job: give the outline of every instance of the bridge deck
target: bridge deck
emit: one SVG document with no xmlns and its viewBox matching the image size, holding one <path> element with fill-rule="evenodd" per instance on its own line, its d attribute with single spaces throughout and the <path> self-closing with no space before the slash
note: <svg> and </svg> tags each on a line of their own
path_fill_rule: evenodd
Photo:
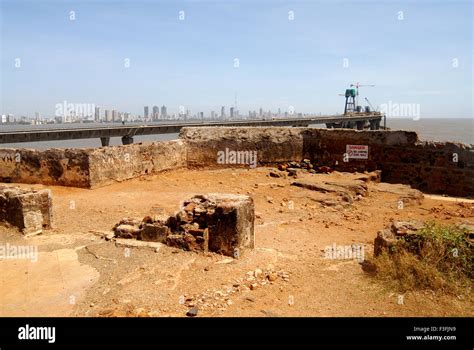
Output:
<svg viewBox="0 0 474 350">
<path fill-rule="evenodd" d="M 72 139 L 101 138 L 103 145 L 108 145 L 108 140 L 112 137 L 122 137 L 123 143 L 129 143 L 133 142 L 133 137 L 138 136 L 155 134 L 178 133 L 182 127 L 221 126 L 307 126 L 311 124 L 329 124 L 345 122 L 358 122 L 367 121 L 371 122 L 371 129 L 378 129 L 382 116 L 378 114 L 372 115 L 350 116 L 326 116 L 306 118 L 296 118 L 261 120 L 246 120 L 202 122 L 185 122 L 165 124 L 143 125 L 126 125 L 99 127 L 77 128 L 38 129 L 22 131 L 18 130 L 14 131 L 0 132 L 0 144 L 9 143 L 34 142 L 43 141 L 51 141 Z"/>
</svg>

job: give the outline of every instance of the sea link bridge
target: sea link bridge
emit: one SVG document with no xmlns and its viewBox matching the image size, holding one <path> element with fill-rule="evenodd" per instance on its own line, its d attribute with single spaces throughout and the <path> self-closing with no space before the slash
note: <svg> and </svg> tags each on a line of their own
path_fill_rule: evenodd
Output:
<svg viewBox="0 0 474 350">
<path fill-rule="evenodd" d="M 385 117 L 378 113 L 347 116 L 342 115 L 334 116 L 327 116 L 296 118 L 257 120 L 208 121 L 204 122 L 185 122 L 165 123 L 146 125 L 117 125 L 102 127 L 84 127 L 45 129 L 39 129 L 23 131 L 14 131 L 0 132 L 0 144 L 28 142 L 51 141 L 74 139 L 100 138 L 102 146 L 108 146 L 111 137 L 121 137 L 123 145 L 133 143 L 133 137 L 145 135 L 173 133 L 178 133 L 182 127 L 223 126 L 291 126 L 296 127 L 301 126 L 306 127 L 312 124 L 325 124 L 329 128 L 352 128 L 363 129 L 368 127 L 372 130 L 379 130 L 381 119 Z"/>
</svg>

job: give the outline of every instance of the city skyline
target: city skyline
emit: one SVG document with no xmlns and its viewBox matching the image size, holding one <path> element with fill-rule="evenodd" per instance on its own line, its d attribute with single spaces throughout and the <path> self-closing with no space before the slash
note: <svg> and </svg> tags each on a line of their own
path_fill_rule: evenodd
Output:
<svg viewBox="0 0 474 350">
<path fill-rule="evenodd" d="M 22 123 L 31 122 L 37 124 L 43 124 L 51 122 L 60 123 L 83 122 L 131 122 L 138 121 L 143 122 L 169 120 L 179 120 L 208 119 L 219 120 L 240 119 L 252 119 L 274 117 L 300 117 L 310 115 L 315 116 L 319 113 L 297 113 L 291 108 L 287 111 L 282 111 L 280 107 L 276 113 L 271 110 L 265 110 L 261 107 L 257 109 L 250 110 L 246 113 L 242 113 L 233 106 L 229 106 L 229 113 L 226 113 L 226 106 L 221 106 L 220 113 L 213 110 L 209 111 L 192 111 L 181 106 L 178 108 L 178 112 L 168 113 L 168 108 L 165 104 L 160 107 L 153 105 L 151 115 L 149 106 L 142 107 L 144 111 L 143 115 L 127 112 L 123 112 L 113 108 L 106 108 L 93 104 L 69 104 L 65 101 L 57 105 L 55 115 L 44 115 L 36 111 L 34 117 L 26 116 L 19 116 L 12 114 L 1 114 L 0 124 Z"/>
</svg>

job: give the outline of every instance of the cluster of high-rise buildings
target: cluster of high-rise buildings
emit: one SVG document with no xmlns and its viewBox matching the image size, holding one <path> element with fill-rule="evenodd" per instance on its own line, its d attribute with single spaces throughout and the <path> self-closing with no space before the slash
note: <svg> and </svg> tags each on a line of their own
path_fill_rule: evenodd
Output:
<svg viewBox="0 0 474 350">
<path fill-rule="evenodd" d="M 96 106 L 94 116 L 94 121 L 97 122 L 108 122 L 106 123 L 114 122 L 130 122 L 135 121 L 139 118 L 135 116 L 128 112 L 122 112 L 115 110 L 104 110 L 104 114 L 102 117 L 100 114 L 100 108 Z"/>
<path fill-rule="evenodd" d="M 254 110 L 249 110 L 247 115 L 241 115 L 235 106 L 231 106 L 227 111 L 225 106 L 222 106 L 219 113 L 213 110 L 205 114 L 203 111 L 191 113 L 190 110 L 180 106 L 177 113 L 169 113 L 167 107 L 164 105 L 160 107 L 155 105 L 151 108 L 145 105 L 143 111 L 143 116 L 133 114 L 129 112 L 121 112 L 115 109 L 106 109 L 102 111 L 99 106 L 93 105 L 88 110 L 79 105 L 80 113 L 73 108 L 60 115 L 57 114 L 54 118 L 46 118 L 41 116 L 37 111 L 34 118 L 22 117 L 16 117 L 12 114 L 2 114 L 0 120 L 0 124 L 36 124 L 59 123 L 85 123 L 89 122 L 104 123 L 137 122 L 148 122 L 168 120 L 186 121 L 191 120 L 220 120 L 243 119 L 258 119 L 299 117 L 308 116 L 307 114 L 295 113 L 294 110 L 288 111 L 282 113 L 280 107 L 276 113 L 270 111 L 264 111 L 261 107 L 258 111 Z"/>
<path fill-rule="evenodd" d="M 16 121 L 16 119 L 14 115 L 12 114 L 2 114 L 0 118 L 0 123 L 2 124 L 6 124 L 15 123 Z"/>
<path fill-rule="evenodd" d="M 167 113 L 167 108 L 164 104 L 160 110 L 160 107 L 156 105 L 152 107 L 151 114 L 150 113 L 149 106 L 144 106 L 144 120 L 147 121 L 156 121 L 169 119 L 168 112 Z"/>
<path fill-rule="evenodd" d="M 264 111 L 261 107 L 258 112 L 256 111 L 249 111 L 247 115 L 240 114 L 237 108 L 233 106 L 229 108 L 227 113 L 225 106 L 222 106 L 219 113 L 213 110 L 212 109 L 208 115 L 203 112 L 197 112 L 191 113 L 190 109 L 185 109 L 183 106 L 179 107 L 178 113 L 168 113 L 167 107 L 163 105 L 163 107 L 153 106 L 150 111 L 150 106 L 144 106 L 144 114 L 143 121 L 150 121 L 175 120 L 181 120 L 185 121 L 190 120 L 202 120 L 207 119 L 214 120 L 237 119 L 251 119 L 274 118 L 289 118 L 293 116 L 303 117 L 302 113 L 295 114 L 293 110 L 282 113 L 280 107 L 277 113 L 273 113 L 272 111 Z"/>
<path fill-rule="evenodd" d="M 18 117 L 13 114 L 2 114 L 0 117 L 0 125 L 5 124 L 22 124 L 35 125 L 53 123 L 56 121 L 52 118 L 43 118 L 39 112 L 35 112 L 35 117 L 33 118 L 29 118 L 25 116 L 22 116 Z"/>
</svg>

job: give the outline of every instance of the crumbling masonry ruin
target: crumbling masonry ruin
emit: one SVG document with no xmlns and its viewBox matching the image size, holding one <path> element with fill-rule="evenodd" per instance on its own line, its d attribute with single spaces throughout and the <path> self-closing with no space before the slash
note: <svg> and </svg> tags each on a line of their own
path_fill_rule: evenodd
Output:
<svg viewBox="0 0 474 350">
<path fill-rule="evenodd" d="M 208 194 L 204 195 L 196 195 L 182 203 L 180 210 L 175 214 L 168 217 L 153 217 L 147 216 L 141 220 L 126 218 L 120 221 L 114 228 L 115 237 L 135 239 L 144 241 L 159 242 L 189 251 L 202 252 L 213 252 L 237 258 L 245 248 L 254 248 L 254 204 L 252 198 L 248 196 L 231 194 Z"/>
<path fill-rule="evenodd" d="M 30 236 L 42 233 L 42 229 L 50 229 L 52 226 L 52 198 L 50 190 L 24 190 L 17 188 L 4 186 L 0 186 L 0 222 L 5 222 L 18 228 L 26 236 Z"/>
<path fill-rule="evenodd" d="M 221 164 L 219 154 L 225 150 L 256 152 L 255 165 L 260 166 L 286 165 L 288 176 L 295 176 L 303 167 L 311 173 L 336 171 L 353 173 L 380 171 L 379 179 L 383 182 L 407 184 L 428 193 L 435 193 L 474 198 L 474 150 L 472 146 L 456 143 L 420 142 L 415 132 L 378 130 L 380 131 L 332 130 L 308 128 L 264 127 L 204 127 L 200 128 L 183 128 L 178 140 L 89 149 L 52 149 L 44 151 L 24 149 L 3 149 L 0 159 L 0 181 L 86 188 L 95 188 L 159 172 L 181 168 L 206 168 L 249 167 L 249 164 Z M 237 257 L 241 249 L 254 247 L 253 221 L 254 217 L 252 199 L 246 196 L 209 194 L 196 196 L 183 203 L 180 213 L 166 218 L 146 218 L 142 220 L 124 219 L 115 228 L 116 237 L 136 238 L 141 241 L 161 242 L 192 251 L 209 251 Z M 52 225 L 51 194 L 49 190 L 31 191 L 0 187 L 0 221 L 16 226 L 26 235 L 38 234 Z M 363 146 L 366 151 L 365 156 L 358 159 L 345 159 L 347 146 Z M 326 191 L 329 186 L 320 184 L 316 188 Z M 296 186 L 309 187 L 305 182 L 295 182 Z"/>
</svg>

